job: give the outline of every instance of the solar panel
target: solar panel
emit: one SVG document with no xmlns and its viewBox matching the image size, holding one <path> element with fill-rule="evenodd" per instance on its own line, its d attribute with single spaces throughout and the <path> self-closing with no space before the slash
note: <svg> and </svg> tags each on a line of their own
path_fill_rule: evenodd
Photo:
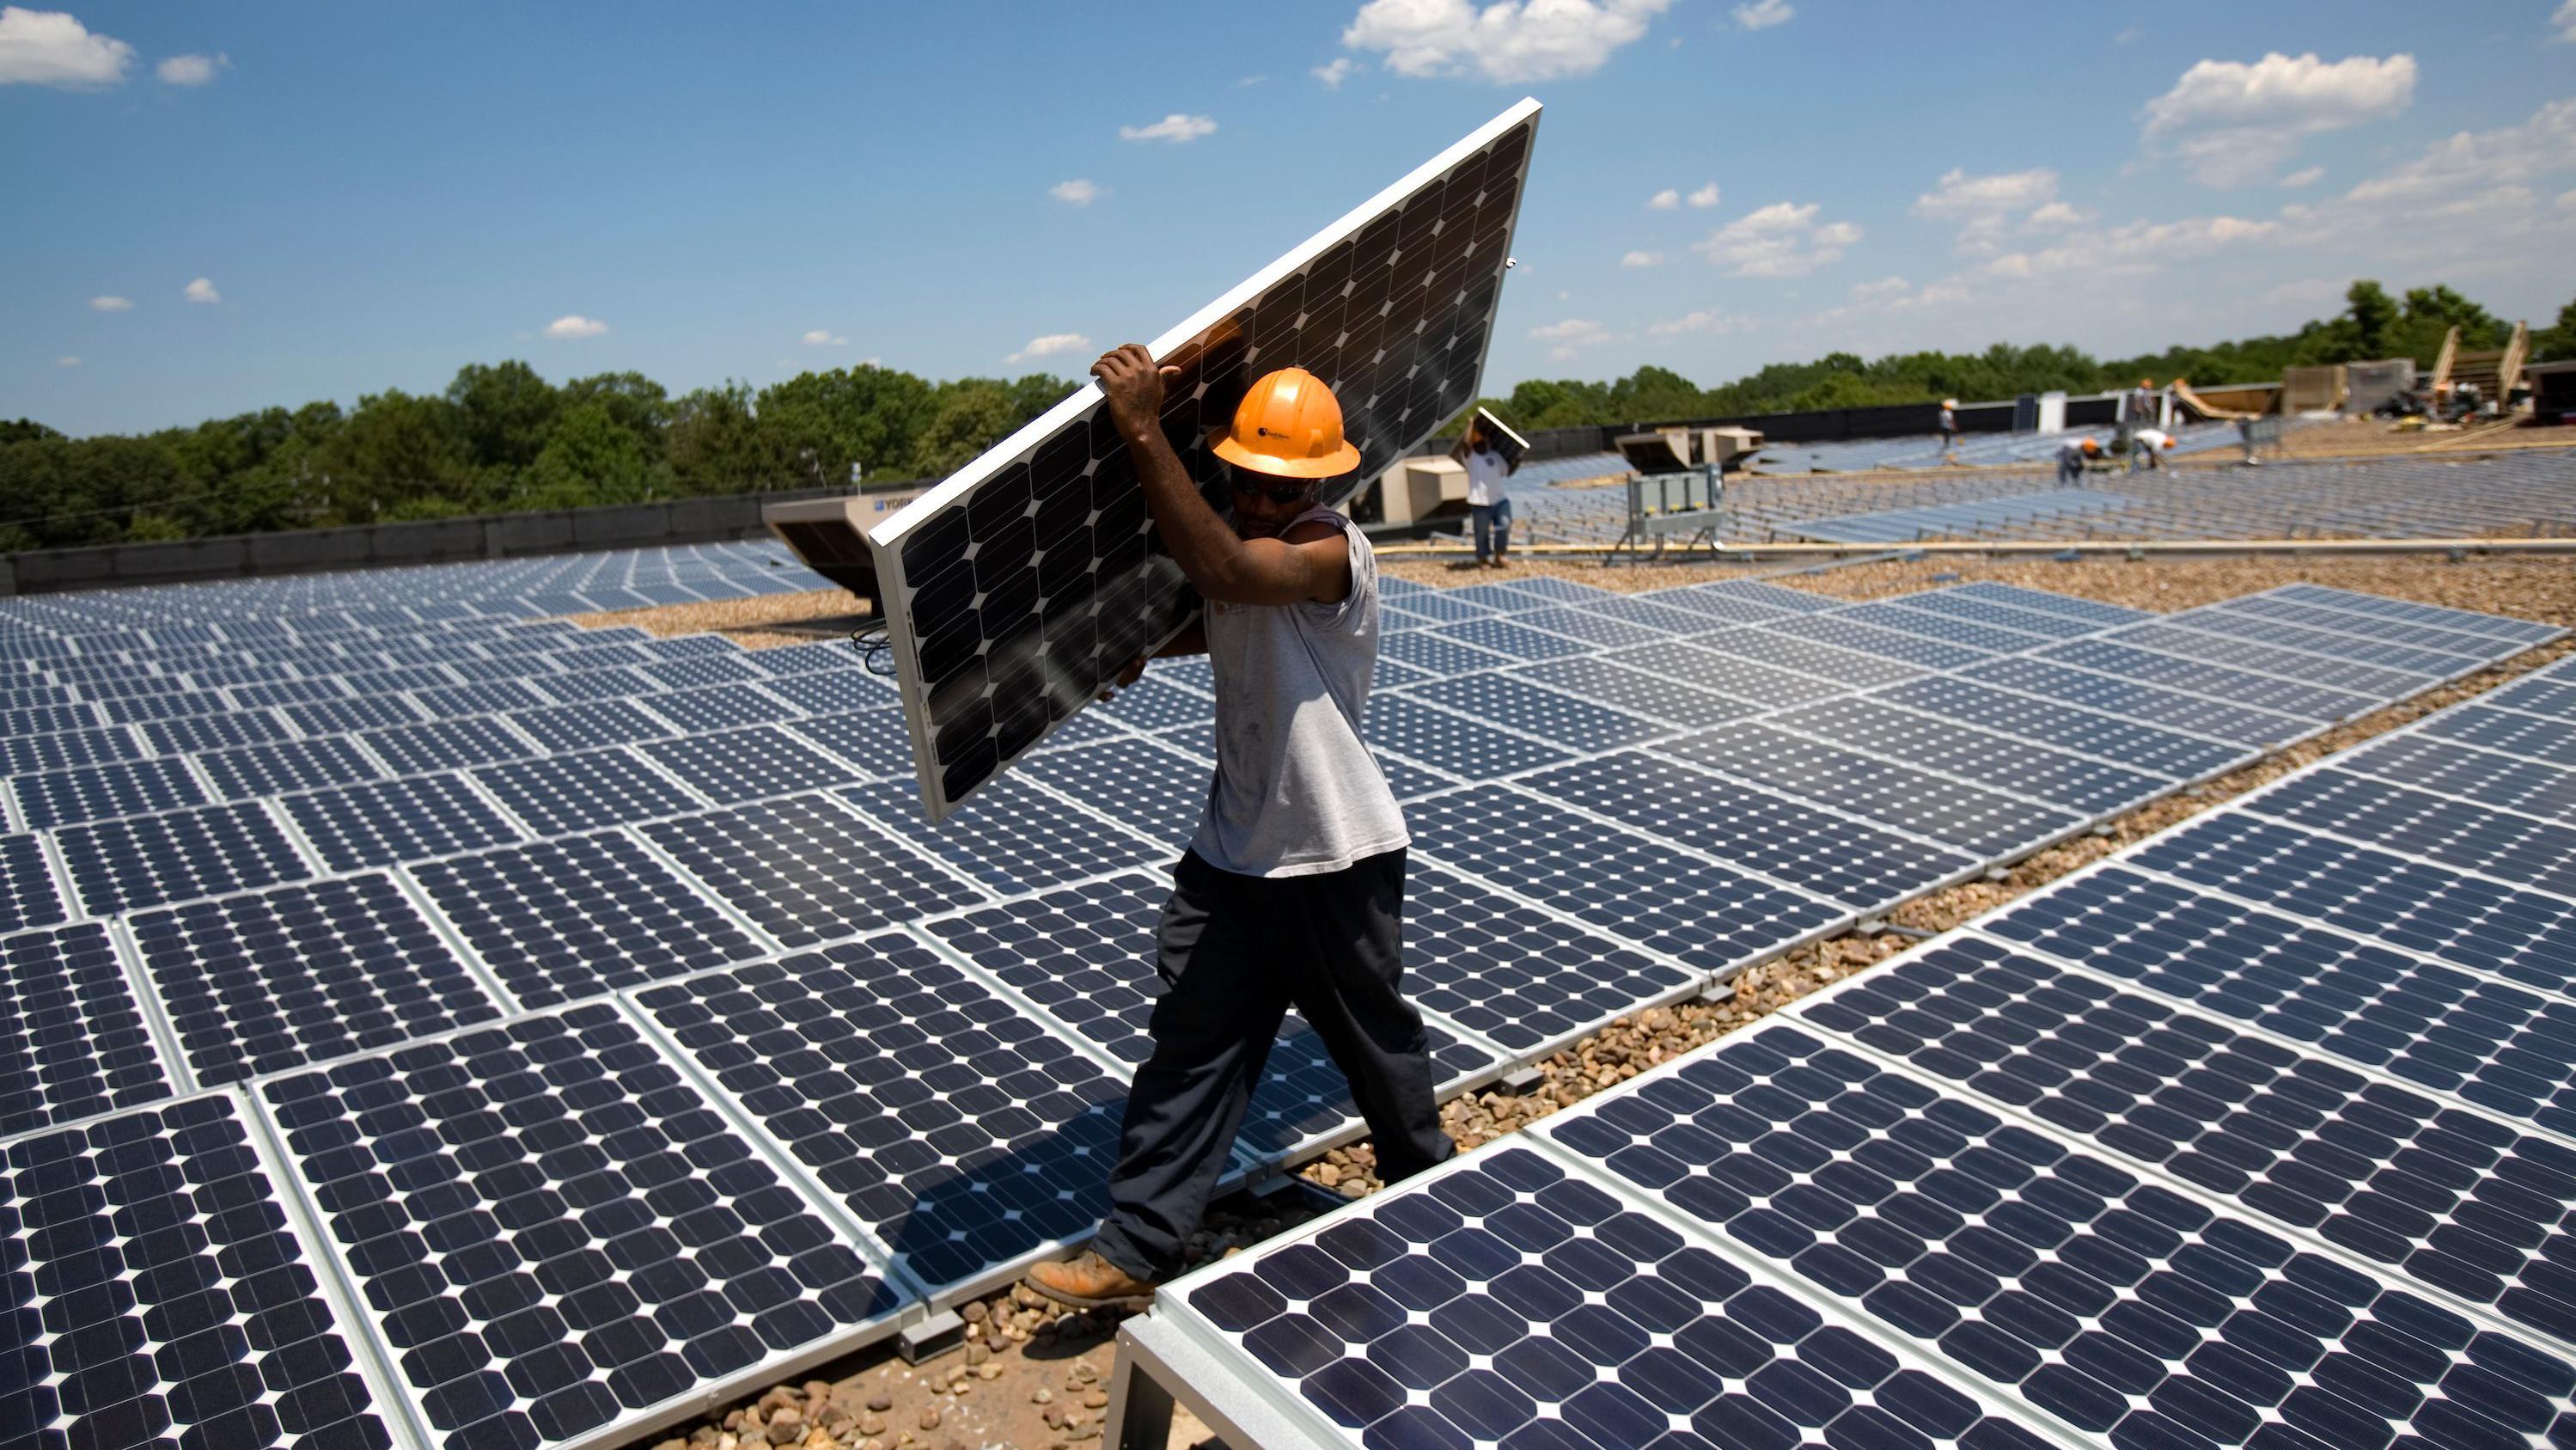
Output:
<svg viewBox="0 0 2576 1450">
<path fill-rule="evenodd" d="M 1649 642 L 1666 637 L 1670 632 L 1623 620 L 1594 609 L 1563 607 L 1542 609 L 1512 616 L 1514 623 L 1605 648 Z"/>
<path fill-rule="evenodd" d="M 2011 653 L 2033 648 L 2066 636 L 2061 632 L 2036 633 L 1912 607 L 1912 600 L 1921 596 L 1910 596 L 1905 599 L 1864 604 L 1842 612 L 1835 617 L 1915 635 L 1990 653 Z"/>
<path fill-rule="evenodd" d="M 887 934 L 773 962 L 705 974 L 638 994 L 638 1003 L 796 1163 L 849 1208 L 891 1252 L 894 1265 L 931 1290 L 935 1302 L 1017 1273 L 1026 1263 L 1088 1238 L 1106 1208 L 1106 1182 L 1115 1160 L 1125 1086 L 1087 1056 L 911 936 Z"/>
<path fill-rule="evenodd" d="M 1759 706 L 1603 658 L 1582 657 L 1536 663 L 1507 672 L 1511 675 L 1535 681 L 1582 700 L 1597 701 L 1616 710 L 1678 727 L 1706 726 L 1757 712 Z"/>
<path fill-rule="evenodd" d="M 815 788 L 848 780 L 851 772 L 839 762 L 777 727 L 763 726 L 673 740 L 648 742 L 637 748 L 697 792 L 717 803 L 730 803 Z"/>
<path fill-rule="evenodd" d="M 278 824 L 259 803 L 250 802 L 83 824 L 64 828 L 53 836 L 64 870 L 87 915 L 106 916 L 129 910 L 305 878 L 311 873 Z"/>
<path fill-rule="evenodd" d="M 1482 720 L 1438 707 L 1403 693 L 1391 693 L 1372 697 L 1362 720 L 1362 736 L 1374 750 L 1397 754 L 1464 779 L 1506 774 L 1572 759 L 1571 751 L 1536 739 L 1491 727 Z"/>
<path fill-rule="evenodd" d="M 612 1441 L 685 1407 L 694 1409 L 790 1374 L 826 1343 L 844 1351 L 891 1324 L 902 1299 L 861 1247 L 759 1155 L 680 1069 L 614 1005 L 590 1003 L 263 1082 L 257 1090 L 376 1331 L 392 1346 L 410 1406 L 434 1442 L 456 1450 Z"/>
<path fill-rule="evenodd" d="M 2205 663 L 2101 639 L 2088 639 L 2052 646 L 2036 653 L 2041 658 L 2113 675 L 2317 720 L 2337 721 L 2368 711 L 2375 702 L 2363 695 Z"/>
<path fill-rule="evenodd" d="M 1921 634 L 1860 623 L 1843 612 L 1827 615 L 1812 615 L 1769 622 L 1759 627 L 1763 631 L 1793 636 L 1931 669 L 1954 669 L 1987 659 L 1990 652 L 1950 643 Z"/>
<path fill-rule="evenodd" d="M 1873 699 L 2112 760 L 2141 771 L 2187 780 L 2201 779 L 2247 762 L 2255 753 L 2248 748 L 1982 684 L 1954 676 L 1929 676 L 1871 692 Z"/>
<path fill-rule="evenodd" d="M 2029 658 L 2003 658 L 1962 670 L 1963 677 L 2033 696 L 2118 715 L 2170 729 L 2199 734 L 2249 747 L 2277 748 L 2316 733 L 2320 727 L 2314 721 L 2270 710 L 2254 709 L 2220 699 L 2151 686 L 2115 676 Z"/>
<path fill-rule="evenodd" d="M 1581 752 L 1596 752 L 1672 733 L 1667 725 L 1504 674 L 1487 673 L 1432 682 L 1409 688 L 1406 693 L 1472 717 L 1487 727 L 1505 727 Z"/>
<path fill-rule="evenodd" d="M 6 1321 L 8 1435 L 12 1443 L 134 1450 L 156 1445 L 388 1450 L 398 1442 L 360 1365 L 363 1355 L 337 1324 L 324 1285 L 331 1275 L 289 1214 L 280 1182 L 231 1096 L 210 1095 L 143 1109 L 10 1142 L 0 1174 L 0 1217 L 12 1227 Z"/>
<path fill-rule="evenodd" d="M 1995 858 L 2026 850 L 2082 827 L 2085 817 L 2012 793 L 1952 780 L 1873 756 L 1795 735 L 1755 721 L 1731 724 L 1659 744 L 1655 748 L 1678 759 Z"/>
<path fill-rule="evenodd" d="M 2208 633 L 2175 625 L 2152 624 L 2126 628 L 2105 634 L 2102 638 L 2171 654 L 2333 687 L 2392 700 L 2407 697 L 2436 683 L 2434 677 L 2418 672 L 2397 670 Z"/>
<path fill-rule="evenodd" d="M 1033 757 L 1023 768 L 1031 778 L 1144 835 L 1175 855 L 1190 842 L 1206 804 L 1213 778 L 1209 764 L 1162 743 L 1127 739 L 1104 741 Z"/>
<path fill-rule="evenodd" d="M 1683 995 L 1699 987 L 1702 977 L 1435 866 L 1417 865 L 1406 873 L 1404 923 L 1406 992 L 1409 999 L 1521 1057 L 1540 1057 L 1619 1018 Z"/>
<path fill-rule="evenodd" d="M 1167 846 L 1117 827 L 1112 821 L 1024 779 L 996 787 L 974 807 L 934 826 L 910 808 L 904 782 L 888 781 L 838 792 L 866 818 L 1001 895 L 1041 889 L 1169 858 Z"/>
<path fill-rule="evenodd" d="M 2419 789 L 2465 798 L 2489 806 L 2576 824 L 2576 771 L 2496 751 L 2452 743 L 2431 730 L 2384 739 L 2338 758 L 2338 766 Z"/>
<path fill-rule="evenodd" d="M 426 775 L 282 797 L 280 803 L 332 871 L 350 871 L 517 840 L 521 834 L 460 777 Z"/>
<path fill-rule="evenodd" d="M 2576 767 L 2576 725 L 2567 721 L 2472 707 L 2444 713 L 2439 720 L 2426 722 L 2423 733 L 2521 757 Z"/>
<path fill-rule="evenodd" d="M 2425 1442 L 2464 1445 L 2576 1433 L 2565 1399 L 2576 1366 L 2390 1282 L 2003 1119 L 1958 1097 L 1781 1025 L 1649 1075 L 1542 1122 L 1533 1130 L 1921 1347 L 2082 1432 L 2118 1444 L 2250 1444 L 2275 1424 L 2327 1444 L 2409 1428 Z"/>
<path fill-rule="evenodd" d="M 282 887 L 133 916 L 128 927 L 143 972 L 177 1036 L 194 1083 L 205 1087 L 298 1067 L 495 1018 L 504 1011 L 389 877 L 374 875 Z"/>
<path fill-rule="evenodd" d="M 17 778 L 8 786 L 16 798 L 20 817 L 30 828 L 44 829 L 72 822 L 129 815 L 201 804 L 207 797 L 184 761 L 172 757 L 127 761 L 114 761 Z"/>
<path fill-rule="evenodd" d="M 1604 660 L 1766 708 L 1800 703 L 1844 693 L 1851 686 L 1781 668 L 1748 661 L 1713 643 L 1708 648 L 1695 641 L 1672 641 L 1611 652 Z M 1708 636 L 1711 642 L 1732 636 Z M 1582 662 L 1561 662 L 1570 668 Z"/>
<path fill-rule="evenodd" d="M 2391 669 L 2446 678 L 2477 668 L 2484 662 L 2482 655 L 2457 653 L 2378 641 L 2359 636 L 2300 626 L 2275 618 L 2245 614 L 2231 607 L 2233 600 L 2170 617 L 2177 627 Z"/>
<path fill-rule="evenodd" d="M 2498 812 L 2467 802 L 2333 769 L 2302 775 L 2246 803 L 2250 810 L 2360 841 L 2396 844 L 2410 854 L 2561 896 L 2576 895 L 2576 829 Z"/>
<path fill-rule="evenodd" d="M 2147 774 L 2084 756 L 2043 747 L 1871 699 L 1842 698 L 1766 716 L 1765 724 L 1994 788 L 2045 801 L 2081 815 L 2102 817 L 2171 790 L 2177 782 L 2170 776 Z"/>
<path fill-rule="evenodd" d="M 94 922 L 0 937 L 0 1135 L 15 1134 L 169 1096 L 175 1089 L 108 931 Z"/>
<path fill-rule="evenodd" d="M 673 723 L 645 710 L 633 701 L 620 699 L 521 711 L 507 717 L 511 725 L 551 751 L 571 751 L 664 738 L 674 733 Z"/>
<path fill-rule="evenodd" d="M 1691 645 L 1740 660 L 1798 672 L 1835 683 L 1840 690 L 1891 683 L 1923 675 L 1924 669 L 1885 656 L 1847 649 L 1757 627 L 1698 636 L 1691 640 Z M 1668 646 L 1647 646 L 1653 650 Z"/>
<path fill-rule="evenodd" d="M 889 614 L 927 811 L 939 819 L 1082 705 L 1126 663 L 1187 622 L 1196 602 L 1151 530 L 1123 443 L 1109 425 L 1096 387 L 1086 387 L 874 530 L 869 537 L 892 602 Z M 1203 444 L 1258 374 L 1293 361 L 1333 387 L 1362 460 L 1354 479 L 1374 476 L 1474 399 L 1539 109 L 1524 100 L 1155 342 L 1155 358 L 1178 369 L 1164 425 L 1195 481 L 1213 496 L 1224 474 Z"/>
<path fill-rule="evenodd" d="M 820 793 L 644 825 L 641 834 L 782 946 L 798 948 L 843 938 L 983 899 L 983 894 L 899 845 L 891 835 Z"/>
<path fill-rule="evenodd" d="M 0 834 L 0 935 L 64 920 L 67 914 L 40 836 L 29 833 Z"/>
<path fill-rule="evenodd" d="M 349 736 L 281 741 L 203 753 L 195 761 L 220 798 L 230 800 L 250 799 L 294 790 L 344 784 L 379 778 L 384 773 Z"/>
<path fill-rule="evenodd" d="M 398 773 L 413 774 L 450 770 L 530 756 L 544 748 L 496 716 L 416 725 L 362 733 L 351 738 Z M 610 710 L 613 704 L 592 707 Z"/>
</svg>

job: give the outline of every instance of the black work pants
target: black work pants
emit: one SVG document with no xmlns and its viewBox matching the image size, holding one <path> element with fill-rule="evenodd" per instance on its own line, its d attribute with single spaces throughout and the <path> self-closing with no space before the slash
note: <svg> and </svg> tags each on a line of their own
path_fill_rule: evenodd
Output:
<svg viewBox="0 0 2576 1450">
<path fill-rule="evenodd" d="M 1389 1184 L 1451 1156 L 1454 1146 L 1440 1127 L 1423 1020 L 1401 994 L 1401 919 L 1406 853 L 1401 849 L 1363 860 L 1337 873 L 1262 879 L 1220 871 L 1191 852 L 1180 861 L 1158 933 L 1158 971 L 1165 988 L 1150 1017 L 1153 1054 L 1136 1072 L 1125 1110 L 1119 1161 L 1110 1183 L 1111 1209 L 1094 1246 L 1110 1263 L 1140 1278 L 1158 1281 L 1180 1271 L 1288 1008 L 1293 1004 L 1321 1038 L 1344 1075 L 1373 1137 L 1380 1178 Z"/>
</svg>

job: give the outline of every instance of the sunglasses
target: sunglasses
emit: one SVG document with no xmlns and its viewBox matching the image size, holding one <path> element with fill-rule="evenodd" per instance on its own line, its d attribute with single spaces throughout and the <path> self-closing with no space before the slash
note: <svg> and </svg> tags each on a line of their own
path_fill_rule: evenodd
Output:
<svg viewBox="0 0 2576 1450">
<path fill-rule="evenodd" d="M 1311 483 L 1295 483 L 1264 486 L 1239 477 L 1232 484 L 1237 494 L 1259 494 L 1275 505 L 1283 506 L 1303 500 L 1312 494 L 1315 485 Z"/>
</svg>

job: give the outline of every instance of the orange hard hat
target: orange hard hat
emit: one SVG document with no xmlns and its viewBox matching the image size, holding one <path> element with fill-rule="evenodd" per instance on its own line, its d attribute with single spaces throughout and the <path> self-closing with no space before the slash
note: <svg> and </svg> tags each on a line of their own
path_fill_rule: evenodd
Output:
<svg viewBox="0 0 2576 1450">
<path fill-rule="evenodd" d="M 2142 378 L 2139 386 L 2143 389 L 2150 389 L 2154 387 L 2153 379 L 2149 378 Z"/>
<path fill-rule="evenodd" d="M 1349 472 L 1360 463 L 1361 452 L 1344 438 L 1342 411 L 1328 386 L 1303 368 L 1288 367 L 1266 374 L 1254 383 L 1237 408 L 1230 430 L 1213 442 L 1215 455 L 1240 468 L 1293 479 L 1322 479 Z"/>
<path fill-rule="evenodd" d="M 2100 445 L 2095 439 L 2087 438 L 2081 441 L 2082 450 L 2088 454 L 2100 453 Z"/>
</svg>

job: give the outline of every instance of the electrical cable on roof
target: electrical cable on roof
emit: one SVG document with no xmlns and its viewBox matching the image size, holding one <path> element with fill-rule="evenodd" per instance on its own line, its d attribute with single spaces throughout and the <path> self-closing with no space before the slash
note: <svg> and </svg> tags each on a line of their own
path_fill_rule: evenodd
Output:
<svg viewBox="0 0 2576 1450">
<path fill-rule="evenodd" d="M 874 675 L 892 678 L 897 673 L 891 654 L 890 640 L 885 622 L 880 620 L 871 625 L 863 625 L 851 632 L 848 643 L 861 656 L 864 668 Z"/>
</svg>

